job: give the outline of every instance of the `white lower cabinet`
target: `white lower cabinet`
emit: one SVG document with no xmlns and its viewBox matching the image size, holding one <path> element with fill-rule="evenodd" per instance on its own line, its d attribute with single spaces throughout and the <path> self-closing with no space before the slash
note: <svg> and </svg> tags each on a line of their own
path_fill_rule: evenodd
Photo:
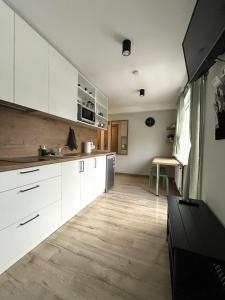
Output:
<svg viewBox="0 0 225 300">
<path fill-rule="evenodd" d="M 36 246 L 42 241 L 55 231 L 60 225 L 61 207 L 61 203 L 62 202 L 58 201 L 48 207 L 36 212 L 25 218 L 21 220 L 15 224 L 1 231 L 0 232 L 1 247 L 0 248 L 0 273 L 4 271 Z"/>
<path fill-rule="evenodd" d="M 94 173 L 94 198 L 96 198 L 105 192 L 106 182 L 106 156 L 102 156 L 94 158 L 95 162 Z"/>
<path fill-rule="evenodd" d="M 16 177 L 16 183 L 17 181 L 16 187 L 24 186 L 25 185 L 44 180 L 61 175 L 61 164 L 57 163 L 58 164 L 52 164 L 34 167 L 22 169 L 16 171 L 17 176 Z"/>
<path fill-rule="evenodd" d="M 25 186 L 1 193 L 0 194 L 0 230 L 12 224 L 38 210 L 45 207 L 58 200 L 61 200 L 61 176 L 49 179 L 31 184 Z"/>
<path fill-rule="evenodd" d="M 106 156 L 100 156 L 85 159 L 66 162 L 31 168 L 22 169 L 15 171 L 4 172 L 0 173 L 0 239 L 1 243 L 0 252 L 0 273 L 4 271 L 24 255 L 31 250 L 71 218 L 82 209 L 89 204 L 103 192 L 105 191 L 106 163 Z M 7 184 L 8 180 L 12 184 Z"/>
<path fill-rule="evenodd" d="M 89 203 L 95 199 L 94 194 L 94 158 L 87 158 L 89 159 L 82 160 L 81 163 L 82 164 L 81 169 L 81 206 L 82 208 L 89 204 Z"/>
<path fill-rule="evenodd" d="M 68 162 L 62 163 L 62 223 L 66 222 L 70 219 L 79 211 L 81 207 L 80 198 L 80 168 L 81 162 L 79 161 L 70 161 Z"/>
<path fill-rule="evenodd" d="M 77 161 L 73 161 L 62 163 L 62 223 L 64 223 L 70 219 L 78 212 L 90 203 L 99 196 L 105 191 L 106 165 L 106 156 L 102 156 L 94 158 L 89 158 Z"/>
</svg>

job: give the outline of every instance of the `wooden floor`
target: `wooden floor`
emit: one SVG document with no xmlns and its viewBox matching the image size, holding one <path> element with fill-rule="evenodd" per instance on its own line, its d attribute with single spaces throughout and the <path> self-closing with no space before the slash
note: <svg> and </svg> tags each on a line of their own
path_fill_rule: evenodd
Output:
<svg viewBox="0 0 225 300">
<path fill-rule="evenodd" d="M 117 175 L 116 184 L 111 192 L 100 197 L 31 252 L 23 258 L 6 272 L 0 276 L 0 300 L 78 300 L 87 299 L 118 300 L 126 299 L 171 300 L 169 265 L 166 238 L 166 223 L 167 211 L 166 198 L 156 197 L 148 192 L 146 187 L 147 179 L 143 177 Z"/>
</svg>

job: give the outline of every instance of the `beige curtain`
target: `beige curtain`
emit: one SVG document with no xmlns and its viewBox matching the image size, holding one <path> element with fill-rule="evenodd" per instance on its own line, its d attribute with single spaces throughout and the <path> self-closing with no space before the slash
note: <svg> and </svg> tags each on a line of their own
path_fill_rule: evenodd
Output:
<svg viewBox="0 0 225 300">
<path fill-rule="evenodd" d="M 201 192 L 202 170 L 203 144 L 204 128 L 204 113 L 206 97 L 206 76 L 204 76 L 191 84 L 191 98 L 190 121 L 190 130 L 191 144 L 191 148 L 189 156 L 188 165 L 185 171 L 184 185 L 183 189 L 185 198 L 201 199 Z"/>
</svg>

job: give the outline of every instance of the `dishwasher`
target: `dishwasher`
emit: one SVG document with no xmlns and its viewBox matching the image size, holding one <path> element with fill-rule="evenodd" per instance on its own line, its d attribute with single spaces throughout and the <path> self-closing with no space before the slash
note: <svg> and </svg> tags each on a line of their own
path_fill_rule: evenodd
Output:
<svg viewBox="0 0 225 300">
<path fill-rule="evenodd" d="M 112 188 L 114 184 L 115 170 L 115 159 L 116 161 L 115 155 L 107 155 L 106 158 L 106 192 L 107 192 Z"/>
</svg>

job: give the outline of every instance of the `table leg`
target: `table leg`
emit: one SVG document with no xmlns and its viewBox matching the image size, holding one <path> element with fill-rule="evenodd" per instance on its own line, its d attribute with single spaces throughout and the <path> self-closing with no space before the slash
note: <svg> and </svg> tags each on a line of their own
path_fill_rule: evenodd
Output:
<svg viewBox="0 0 225 300">
<path fill-rule="evenodd" d="M 159 196 L 159 179 L 160 165 L 159 164 L 155 165 L 157 166 L 157 170 L 156 183 L 156 196 Z"/>
</svg>

